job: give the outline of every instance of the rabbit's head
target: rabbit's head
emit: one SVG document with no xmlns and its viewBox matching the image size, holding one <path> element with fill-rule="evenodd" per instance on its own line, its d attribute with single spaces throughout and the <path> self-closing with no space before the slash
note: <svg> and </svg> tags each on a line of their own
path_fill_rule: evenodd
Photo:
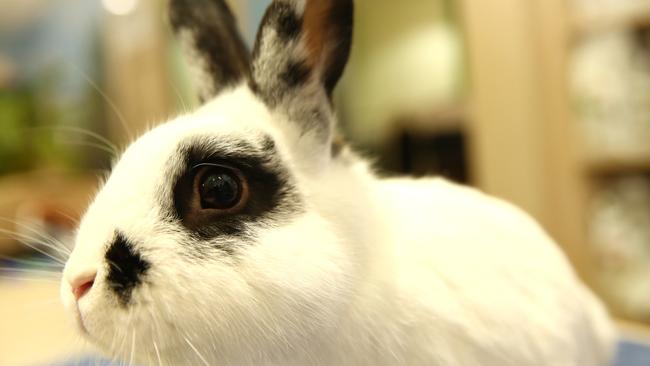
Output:
<svg viewBox="0 0 650 366">
<path fill-rule="evenodd" d="M 232 15 L 222 0 L 170 0 L 170 20 L 186 54 L 204 105 L 196 111 L 168 121 L 142 136 L 125 151 L 81 221 L 73 253 L 66 264 L 62 286 L 63 300 L 85 337 L 113 356 L 142 363 L 156 363 L 161 358 L 169 364 L 197 364 L 259 359 L 299 352 L 305 342 L 316 343 L 332 329 L 354 290 L 359 263 L 353 232 L 327 218 L 340 216 L 340 222 L 346 222 L 345 196 L 356 184 L 337 171 L 353 170 L 332 144 L 334 116 L 330 97 L 347 61 L 350 48 L 353 6 L 350 0 L 275 0 L 265 14 L 251 56 L 238 35 Z"/>
</svg>

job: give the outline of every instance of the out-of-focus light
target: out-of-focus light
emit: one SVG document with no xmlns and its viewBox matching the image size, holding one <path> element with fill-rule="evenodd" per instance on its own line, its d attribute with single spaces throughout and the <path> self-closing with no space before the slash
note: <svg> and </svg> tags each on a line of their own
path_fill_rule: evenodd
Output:
<svg viewBox="0 0 650 366">
<path fill-rule="evenodd" d="M 102 0 L 102 3 L 105 9 L 109 12 L 116 15 L 126 15 L 132 12 L 136 7 L 138 0 Z"/>
</svg>

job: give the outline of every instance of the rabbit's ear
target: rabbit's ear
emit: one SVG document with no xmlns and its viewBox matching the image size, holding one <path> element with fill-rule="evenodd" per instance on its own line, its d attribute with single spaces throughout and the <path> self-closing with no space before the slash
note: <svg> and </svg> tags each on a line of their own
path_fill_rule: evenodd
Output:
<svg viewBox="0 0 650 366">
<path fill-rule="evenodd" d="M 310 134 L 326 142 L 331 138 L 332 123 L 331 98 L 332 92 L 342 73 L 349 56 L 352 33 L 353 17 L 353 7 L 352 0 L 274 0 L 268 9 L 262 21 L 253 52 L 252 71 L 252 89 L 273 109 L 279 109 L 298 127 L 300 135 Z"/>
<path fill-rule="evenodd" d="M 171 24 L 180 42 L 191 70 L 192 76 L 198 90 L 201 101 L 205 101 L 217 95 L 223 88 L 234 85 L 248 79 L 250 72 L 250 55 L 237 29 L 237 25 L 232 13 L 223 0 L 169 0 L 169 16 Z"/>
</svg>

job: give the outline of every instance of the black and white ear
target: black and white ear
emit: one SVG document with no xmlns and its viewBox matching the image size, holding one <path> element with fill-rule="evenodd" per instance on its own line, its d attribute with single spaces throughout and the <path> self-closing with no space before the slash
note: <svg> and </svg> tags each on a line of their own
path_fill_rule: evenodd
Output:
<svg viewBox="0 0 650 366">
<path fill-rule="evenodd" d="M 350 51 L 353 21 L 353 7 L 352 0 L 275 0 L 268 9 L 262 21 L 253 52 L 252 69 L 252 89 L 272 108 L 281 109 L 298 128 L 300 135 L 311 134 L 327 143 L 331 137 L 332 123 L 331 98 L 332 92 L 340 77 L 347 62 Z"/>
<path fill-rule="evenodd" d="M 184 52 L 191 71 L 193 80 L 198 90 L 201 101 L 205 101 L 217 95 L 223 88 L 237 84 L 248 79 L 250 74 L 250 59 L 249 52 L 238 31 L 236 21 L 231 11 L 223 0 L 169 0 L 169 16 L 171 24 Z"/>
</svg>

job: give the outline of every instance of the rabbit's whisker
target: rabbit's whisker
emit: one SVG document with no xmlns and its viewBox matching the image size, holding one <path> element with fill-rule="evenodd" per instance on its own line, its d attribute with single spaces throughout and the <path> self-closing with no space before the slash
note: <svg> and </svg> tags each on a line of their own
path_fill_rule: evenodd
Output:
<svg viewBox="0 0 650 366">
<path fill-rule="evenodd" d="M 54 283 L 58 284 L 61 282 L 58 280 L 45 278 L 43 277 L 17 277 L 0 275 L 0 280 L 3 280 L 11 282 L 12 281 L 20 281 L 37 282 L 50 283 Z"/>
<path fill-rule="evenodd" d="M 94 89 L 99 93 L 106 102 L 117 118 L 125 132 L 129 140 L 133 140 L 133 135 L 127 124 L 126 120 L 123 115 L 119 110 L 116 105 L 100 87 L 82 70 L 74 65 L 72 65 L 76 70 L 85 80 Z"/>
<path fill-rule="evenodd" d="M 116 145 L 106 138 L 97 133 L 87 129 L 79 127 L 74 126 L 62 125 L 56 125 L 58 126 L 44 127 L 54 131 L 58 131 L 73 132 L 85 136 L 94 138 L 97 142 L 102 144 L 105 148 L 109 149 L 111 154 L 116 156 L 119 155 L 119 149 Z"/>
<path fill-rule="evenodd" d="M 101 150 L 106 152 L 112 156 L 119 156 L 119 150 L 116 145 L 104 137 L 90 130 L 79 127 L 63 125 L 62 126 L 56 125 L 58 126 L 44 126 L 25 128 L 25 130 L 32 131 L 39 131 L 43 130 L 55 132 L 63 131 L 64 132 L 72 132 L 84 136 L 94 138 L 99 145 L 90 145 L 91 141 L 83 141 L 89 145 L 85 145 L 70 141 L 62 140 L 60 141 L 69 144 L 74 144 L 82 146 L 87 146 L 96 147 Z"/>
<path fill-rule="evenodd" d="M 47 243 L 52 244 L 55 248 L 51 248 L 61 252 L 67 256 L 69 256 L 71 252 L 69 248 L 63 242 L 41 230 L 38 230 L 33 227 L 23 223 L 17 221 L 13 221 L 12 223 L 34 234 L 39 238 L 44 240 Z M 8 219 L 3 219 L 10 222 L 12 222 Z"/>
<path fill-rule="evenodd" d="M 19 234 L 9 230 L 4 229 L 0 229 L 0 233 L 4 234 L 17 241 L 23 245 L 28 247 L 56 261 L 62 265 L 64 265 L 65 257 L 70 254 L 64 252 L 54 244 L 42 240 L 42 238 L 32 237 L 28 235 L 24 234 Z M 53 250 L 55 252 L 49 252 L 49 253 L 44 250 L 38 248 L 36 244 L 41 245 L 46 248 Z M 56 254 L 60 255 L 62 257 L 55 257 Z M 30 244 L 30 242 L 35 243 L 35 244 Z"/>
<path fill-rule="evenodd" d="M 118 265 L 113 261 L 107 258 L 106 259 L 106 260 L 110 266 L 111 266 L 118 270 L 119 272 L 124 273 L 124 272 L 120 267 L 119 265 Z"/>
<path fill-rule="evenodd" d="M 61 141 L 67 144 L 81 146 L 92 147 L 105 152 L 114 156 L 116 155 L 116 152 L 109 148 L 103 145 L 87 141 L 75 141 L 67 139 Z"/>
<path fill-rule="evenodd" d="M 31 274 L 45 276 L 55 277 L 60 277 L 61 273 L 60 271 L 51 271 L 45 270 L 27 269 L 19 268 L 5 267 L 0 267 L 0 272 L 7 273 L 13 273 L 20 274 L 18 273 Z"/>
<path fill-rule="evenodd" d="M 184 335 L 183 337 L 186 342 L 191 348 L 198 357 L 203 363 L 206 366 L 210 366 L 208 362 L 206 360 L 201 354 L 198 350 L 192 343 L 187 336 Z"/>
<path fill-rule="evenodd" d="M 30 244 L 27 240 L 31 240 L 51 249 L 56 250 L 58 249 L 53 245 L 48 243 L 41 242 L 36 238 L 30 237 L 26 235 L 16 233 L 9 230 L 4 229 L 0 229 L 0 233 L 7 235 L 12 238 L 16 240 L 22 244 L 36 251 L 45 256 L 50 258 L 60 264 L 65 265 L 64 258 L 55 257 L 53 253 L 49 253 L 41 249 L 34 245 Z"/>
<path fill-rule="evenodd" d="M 61 255 L 61 251 L 65 252 L 62 254 L 70 255 L 70 250 L 67 245 L 58 239 L 42 231 L 37 229 L 33 226 L 23 223 L 13 219 L 0 217 L 0 221 L 4 221 L 19 227 L 30 232 L 36 236 L 30 236 L 25 233 L 11 232 L 14 235 L 36 242 L 42 243 L 42 240 L 45 240 L 45 243 L 51 245 L 50 249 L 56 249 Z M 4 229 L 5 233 L 8 231 Z"/>
<path fill-rule="evenodd" d="M 33 266 L 41 268 L 44 267 L 55 269 L 62 270 L 64 266 L 62 264 L 49 262 L 44 260 L 34 260 L 22 259 L 14 258 L 0 254 L 0 259 L 13 263 L 20 265 L 27 266 Z"/>
<path fill-rule="evenodd" d="M 61 215 L 68 219 L 77 225 L 79 224 L 79 216 L 80 216 L 78 212 L 76 212 L 74 213 L 78 215 L 77 216 L 73 216 L 59 209 L 56 209 L 56 212 Z"/>
<path fill-rule="evenodd" d="M 169 84 L 173 91 L 176 97 L 180 103 L 181 105 L 182 111 L 185 113 L 189 112 L 189 109 L 187 104 L 181 94 L 178 88 L 173 82 L 172 80 L 169 80 Z"/>
<path fill-rule="evenodd" d="M 132 365 L 134 360 L 135 350 L 135 342 L 136 336 L 135 327 L 133 327 L 132 330 L 132 335 L 131 348 L 129 360 L 129 364 Z"/>
<path fill-rule="evenodd" d="M 132 355 L 128 354 L 129 350 L 127 342 L 129 337 L 129 329 L 134 329 L 132 322 L 133 317 L 134 313 L 131 309 L 128 313 L 128 315 L 124 329 L 124 331 L 120 338 L 121 338 L 119 349 L 119 353 L 115 354 L 124 362 L 126 362 L 123 360 L 130 359 Z M 133 363 L 129 361 L 126 365 Z"/>
<path fill-rule="evenodd" d="M 159 366 L 163 366 L 159 350 L 157 344 L 157 343 L 154 339 L 153 341 L 153 345 L 157 359 L 158 363 Z"/>
<path fill-rule="evenodd" d="M 161 332 L 158 319 L 154 313 L 152 308 L 148 308 L 148 311 L 152 321 L 153 326 L 152 331 L 152 341 L 157 360 L 159 366 L 162 366 L 162 362 L 159 349 L 155 338 L 159 338 L 161 334 Z"/>
<path fill-rule="evenodd" d="M 102 143 L 113 151 L 116 156 L 120 150 L 116 145 L 106 138 L 97 133 L 90 130 L 73 126 L 56 126 L 56 128 L 69 131 L 74 132 L 91 137 L 95 138 L 97 141 Z"/>
</svg>

